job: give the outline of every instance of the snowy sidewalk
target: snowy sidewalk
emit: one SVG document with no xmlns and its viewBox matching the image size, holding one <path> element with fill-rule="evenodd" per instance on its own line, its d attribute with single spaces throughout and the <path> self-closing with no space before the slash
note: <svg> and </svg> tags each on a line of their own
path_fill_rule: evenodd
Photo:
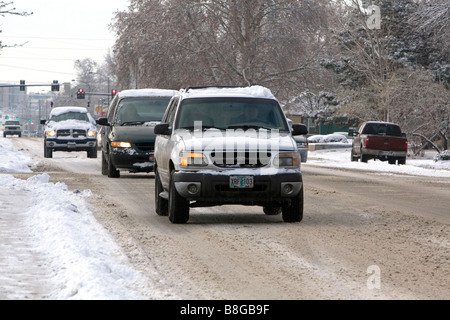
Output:
<svg viewBox="0 0 450 320">
<path fill-rule="evenodd" d="M 26 180 L 18 179 L 8 173 L 33 173 L 30 169 L 31 157 L 25 152 L 17 151 L 11 140 L 0 137 L 0 300 L 66 300 L 70 299 L 83 300 L 165 299 L 173 296 L 160 290 L 159 277 L 155 275 L 156 280 L 147 278 L 143 273 L 137 271 L 106 229 L 96 220 L 84 198 L 93 196 L 89 190 L 71 192 L 64 183 L 51 183 L 49 174 L 36 174 Z"/>
<path fill-rule="evenodd" d="M 29 193 L 25 192 L 21 192 L 0 186 L 0 285 L 0 300 L 25 299 L 46 299 L 46 283 L 51 276 L 52 271 L 45 267 L 45 264 L 37 254 L 33 244 L 35 240 L 29 228 L 25 222 L 26 217 L 26 213 L 30 204 Z"/>
</svg>

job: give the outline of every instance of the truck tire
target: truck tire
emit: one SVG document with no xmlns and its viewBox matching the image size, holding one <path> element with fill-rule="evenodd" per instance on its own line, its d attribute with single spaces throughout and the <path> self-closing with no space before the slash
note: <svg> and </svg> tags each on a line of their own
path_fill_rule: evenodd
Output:
<svg viewBox="0 0 450 320">
<path fill-rule="evenodd" d="M 364 163 L 367 163 L 369 159 L 367 155 L 361 154 L 360 157 L 360 161 Z"/>
<path fill-rule="evenodd" d="M 156 167 L 154 172 L 155 176 L 155 209 L 156 213 L 160 216 L 168 216 L 168 200 L 161 197 L 160 198 L 160 193 L 164 191 L 160 179 L 157 168 Z"/>
<path fill-rule="evenodd" d="M 267 215 L 279 215 L 281 211 L 281 209 L 280 207 L 272 206 L 264 206 L 263 208 L 263 212 Z"/>
<path fill-rule="evenodd" d="M 296 197 L 292 198 L 289 204 L 284 204 L 282 207 L 282 218 L 284 222 L 292 223 L 294 222 L 298 222 L 302 221 L 303 217 L 304 203 L 304 194 L 303 187 Z"/>
<path fill-rule="evenodd" d="M 90 158 L 94 159 L 97 158 L 97 147 L 95 147 L 91 148 L 91 149 L 87 151 L 87 157 Z"/>
<path fill-rule="evenodd" d="M 403 157 L 398 159 L 398 164 L 401 165 L 405 165 L 406 163 L 406 157 Z"/>
<path fill-rule="evenodd" d="M 53 158 L 53 149 L 48 147 L 47 148 L 45 144 L 44 147 L 44 158 Z"/>
<path fill-rule="evenodd" d="M 175 187 L 173 179 L 173 175 L 174 171 L 172 171 L 171 176 L 169 190 L 169 197 L 168 210 L 169 220 L 174 224 L 182 224 L 186 223 L 189 219 L 189 202 L 184 198 L 179 195 Z"/>
<path fill-rule="evenodd" d="M 352 148 L 351 155 L 351 161 L 353 162 L 357 161 L 356 162 L 358 161 L 358 156 L 354 154 L 354 152 Z"/>
</svg>

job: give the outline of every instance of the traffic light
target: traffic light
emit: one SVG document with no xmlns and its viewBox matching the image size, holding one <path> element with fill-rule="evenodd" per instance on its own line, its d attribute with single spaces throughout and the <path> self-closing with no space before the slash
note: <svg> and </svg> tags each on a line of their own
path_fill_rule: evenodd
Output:
<svg viewBox="0 0 450 320">
<path fill-rule="evenodd" d="M 51 86 L 51 91 L 60 91 L 60 86 L 58 82 L 58 80 L 54 80 L 52 85 Z"/>
<path fill-rule="evenodd" d="M 20 91 L 25 91 L 25 87 L 26 89 L 25 84 L 25 80 L 20 80 Z"/>
<path fill-rule="evenodd" d="M 77 93 L 77 99 L 85 99 L 85 93 L 83 89 L 79 89 Z"/>
<path fill-rule="evenodd" d="M 117 92 L 114 88 L 111 92 L 111 97 L 114 98 Z"/>
</svg>

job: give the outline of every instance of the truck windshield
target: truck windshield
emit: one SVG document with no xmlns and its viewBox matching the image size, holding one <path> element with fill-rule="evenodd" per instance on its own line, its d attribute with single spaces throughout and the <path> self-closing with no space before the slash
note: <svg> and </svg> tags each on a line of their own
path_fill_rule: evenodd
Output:
<svg viewBox="0 0 450 320">
<path fill-rule="evenodd" d="M 56 115 L 52 115 L 50 119 L 50 121 L 61 122 L 61 121 L 74 120 L 84 121 L 89 122 L 89 118 L 87 114 L 86 113 L 74 112 L 66 112 L 68 113 L 64 113 Z"/>
<path fill-rule="evenodd" d="M 20 122 L 18 121 L 7 121 L 6 120 L 5 125 L 15 125 L 19 126 L 20 124 Z"/>
<path fill-rule="evenodd" d="M 216 128 L 221 130 L 236 129 L 263 129 L 272 130 L 289 131 L 289 128 L 278 102 L 270 99 L 240 98 L 225 98 L 199 98 L 187 99 L 183 101 L 177 116 L 175 124 L 175 129 L 186 129 L 191 130 L 201 122 L 202 128 Z"/>
</svg>

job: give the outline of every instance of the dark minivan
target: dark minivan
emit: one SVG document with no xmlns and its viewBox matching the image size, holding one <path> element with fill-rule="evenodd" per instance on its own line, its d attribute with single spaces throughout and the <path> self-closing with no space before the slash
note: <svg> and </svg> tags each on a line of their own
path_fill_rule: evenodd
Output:
<svg viewBox="0 0 450 320">
<path fill-rule="evenodd" d="M 136 173 L 140 172 L 147 173 L 152 172 L 154 163 L 153 159 L 155 139 L 154 126 L 160 122 L 164 114 L 169 101 L 176 92 L 172 90 L 160 89 L 138 89 L 134 90 L 125 90 L 116 94 L 109 107 L 106 118 L 100 118 L 97 123 L 105 127 L 101 131 L 102 174 L 112 178 L 120 178 L 120 171 L 127 171 L 131 173 Z"/>
</svg>

